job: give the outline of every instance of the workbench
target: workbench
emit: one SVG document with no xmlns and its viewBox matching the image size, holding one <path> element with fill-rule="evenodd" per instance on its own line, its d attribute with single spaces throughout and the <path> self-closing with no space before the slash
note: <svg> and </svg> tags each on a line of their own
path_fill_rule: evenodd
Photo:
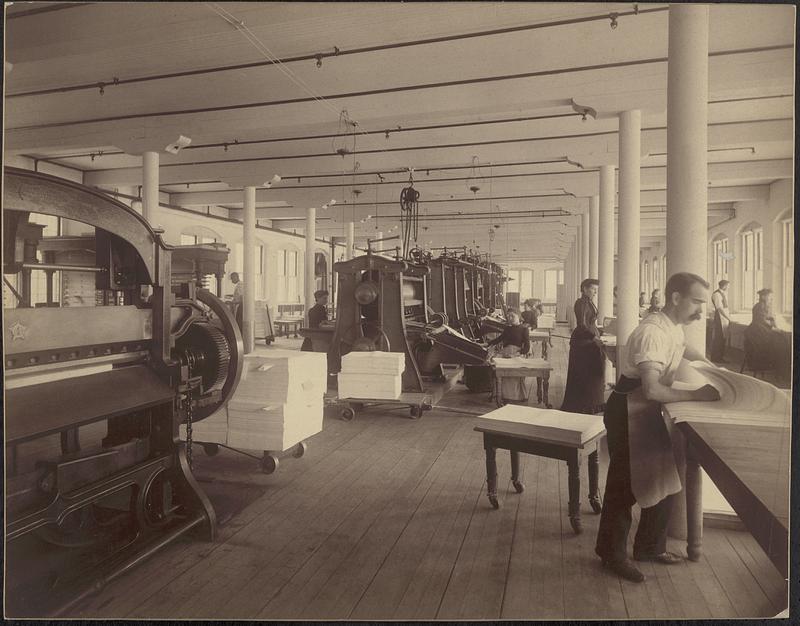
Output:
<svg viewBox="0 0 800 626">
<path fill-rule="evenodd" d="M 494 387 L 497 407 L 503 407 L 505 403 L 502 393 L 502 378 L 518 378 L 537 377 L 537 400 L 539 404 L 543 403 L 548 409 L 552 408 L 549 402 L 549 377 L 553 368 L 550 362 L 542 358 L 531 358 L 517 357 L 509 358 L 495 357 L 493 361 Z"/>
<path fill-rule="evenodd" d="M 509 405 L 477 418 L 475 430 L 483 433 L 487 478 L 487 495 L 492 506 L 498 510 L 496 452 L 497 448 L 509 450 L 511 457 L 511 479 L 516 492 L 523 493 L 524 486 L 520 479 L 519 464 L 519 452 L 567 461 L 568 469 L 568 515 L 571 527 L 576 534 L 582 533 L 580 509 L 580 468 L 584 458 L 588 456 L 589 502 L 594 513 L 599 514 L 601 510 L 598 479 L 599 471 L 598 445 L 605 432 L 601 416 L 577 414 L 549 409 Z"/>
</svg>

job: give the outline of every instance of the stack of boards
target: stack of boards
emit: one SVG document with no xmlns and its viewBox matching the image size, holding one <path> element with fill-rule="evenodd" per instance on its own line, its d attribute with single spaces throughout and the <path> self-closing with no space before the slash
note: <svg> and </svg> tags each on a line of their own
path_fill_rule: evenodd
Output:
<svg viewBox="0 0 800 626">
<path fill-rule="evenodd" d="M 326 354 L 256 347 L 255 351 L 244 356 L 243 371 L 239 384 L 227 407 L 193 426 L 193 438 L 198 441 L 224 443 L 230 447 L 251 450 L 284 451 L 322 430 L 323 412 L 323 397 L 327 383 L 327 363 Z M 224 441 L 220 433 L 223 419 L 226 426 Z M 186 432 L 182 426 L 182 436 Z"/>
<path fill-rule="evenodd" d="M 341 358 L 341 370 L 338 376 L 338 392 L 340 398 L 383 399 L 398 399 L 402 390 L 402 376 L 405 366 L 405 354 L 397 352 L 374 352 L 351 352 Z"/>
</svg>

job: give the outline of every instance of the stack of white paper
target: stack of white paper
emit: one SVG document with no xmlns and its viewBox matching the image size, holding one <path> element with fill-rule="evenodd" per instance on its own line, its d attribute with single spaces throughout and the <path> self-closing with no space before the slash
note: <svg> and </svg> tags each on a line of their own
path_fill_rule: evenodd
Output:
<svg viewBox="0 0 800 626">
<path fill-rule="evenodd" d="M 580 414 L 551 409 L 544 409 L 515 405 L 507 405 L 476 418 L 475 430 L 480 431 L 515 436 L 535 441 L 555 442 L 572 447 L 580 447 L 604 432 L 603 418 L 599 416 Z"/>
<path fill-rule="evenodd" d="M 200 421 L 193 422 L 193 441 L 213 443 L 227 444 L 228 418 L 226 407 L 222 407 L 210 416 Z M 180 424 L 180 439 L 186 441 L 186 424 Z"/>
<path fill-rule="evenodd" d="M 228 406 L 228 445 L 245 449 L 258 450 L 283 451 L 322 430 L 323 398 L 327 382 L 327 363 L 325 354 L 256 347 L 255 351 L 244 356 L 243 373 L 238 387 Z"/>
<path fill-rule="evenodd" d="M 396 399 L 400 396 L 402 389 L 402 374 L 405 368 L 405 354 L 394 352 L 352 352 L 342 357 L 342 369 L 338 376 L 338 392 L 340 398 L 389 399 Z"/>
<path fill-rule="evenodd" d="M 665 407 L 670 417 L 676 422 L 684 421 L 782 427 L 789 427 L 791 416 L 791 400 L 787 394 L 767 382 L 724 369 L 697 362 L 691 363 L 692 368 L 687 368 L 684 360 L 677 374 L 679 379 L 672 386 L 677 389 L 696 389 L 705 384 L 711 384 L 720 392 L 720 400 L 712 402 L 689 401 L 668 403 Z"/>
</svg>

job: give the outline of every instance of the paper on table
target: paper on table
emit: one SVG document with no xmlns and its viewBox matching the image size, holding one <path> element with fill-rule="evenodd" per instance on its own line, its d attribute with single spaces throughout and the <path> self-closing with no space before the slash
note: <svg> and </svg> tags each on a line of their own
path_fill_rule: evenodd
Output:
<svg viewBox="0 0 800 626">
<path fill-rule="evenodd" d="M 675 422 L 690 421 L 785 427 L 789 425 L 791 410 L 789 397 L 783 392 L 767 382 L 700 362 L 689 363 L 684 360 L 678 370 L 676 383 L 672 387 L 683 389 L 696 389 L 705 384 L 711 384 L 720 392 L 721 400 L 714 402 L 702 402 L 694 401 L 669 403 L 665 405 L 669 414 Z"/>
</svg>

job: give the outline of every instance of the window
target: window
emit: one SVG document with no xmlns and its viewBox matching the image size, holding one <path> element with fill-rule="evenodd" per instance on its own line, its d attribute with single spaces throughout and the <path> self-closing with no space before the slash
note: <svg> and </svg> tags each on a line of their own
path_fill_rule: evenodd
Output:
<svg viewBox="0 0 800 626">
<path fill-rule="evenodd" d="M 652 261 L 653 265 L 652 267 L 653 275 L 653 289 L 661 289 L 661 274 L 658 257 L 654 257 Z"/>
<path fill-rule="evenodd" d="M 729 247 L 728 238 L 723 236 L 719 236 L 712 243 L 713 267 L 713 286 L 715 286 L 722 280 L 729 280 L 728 276 L 729 266 Z"/>
<path fill-rule="evenodd" d="M 781 248 L 782 256 L 781 272 L 782 276 L 782 313 L 792 313 L 793 309 L 793 289 L 794 241 L 793 218 L 789 218 L 781 221 L 782 239 L 782 244 Z"/>
<path fill-rule="evenodd" d="M 39 270 L 35 270 L 31 272 L 31 306 L 34 306 L 38 303 L 47 303 L 47 285 L 49 277 L 47 272 Z M 60 219 L 56 216 L 32 213 L 29 218 L 30 223 L 43 224 L 45 227 L 42 232 L 43 237 L 56 237 L 60 235 Z M 53 302 L 60 302 L 61 296 L 61 272 L 53 272 L 52 282 L 53 286 L 53 292 L 52 296 Z M 42 251 L 37 251 L 37 258 L 39 262 L 45 262 Z"/>
<path fill-rule="evenodd" d="M 520 273 L 520 298 L 522 302 L 533 297 L 533 270 L 522 270 Z"/>
<path fill-rule="evenodd" d="M 545 302 L 552 303 L 556 301 L 557 288 L 557 284 L 563 281 L 563 270 L 549 269 L 551 270 L 545 270 L 544 279 L 545 284 L 544 287 L 543 301 Z"/>
<path fill-rule="evenodd" d="M 648 298 L 651 292 L 650 272 L 649 261 L 645 259 L 643 271 L 644 275 L 644 292 Z"/>
<path fill-rule="evenodd" d="M 298 282 L 298 250 L 292 250 L 284 249 L 278 251 L 278 261 L 277 276 L 278 280 L 277 291 L 279 301 L 285 303 L 298 302 L 300 298 L 300 291 Z"/>
<path fill-rule="evenodd" d="M 256 245 L 254 251 L 255 283 L 255 299 L 260 300 L 264 299 L 264 281 L 263 277 L 264 271 L 264 261 L 263 246 Z M 236 243 L 236 263 L 235 270 L 243 276 L 243 259 L 244 255 L 242 243 Z M 209 243 L 203 241 L 197 243 Z"/>
<path fill-rule="evenodd" d="M 661 277 L 662 293 L 666 285 L 667 277 L 667 269 L 666 256 L 664 253 L 661 258 Z"/>
<path fill-rule="evenodd" d="M 741 233 L 742 254 L 741 259 L 741 310 L 749 310 L 757 300 L 756 292 L 760 289 L 763 282 L 763 271 L 762 228 L 757 225 L 751 225 Z"/>
</svg>

